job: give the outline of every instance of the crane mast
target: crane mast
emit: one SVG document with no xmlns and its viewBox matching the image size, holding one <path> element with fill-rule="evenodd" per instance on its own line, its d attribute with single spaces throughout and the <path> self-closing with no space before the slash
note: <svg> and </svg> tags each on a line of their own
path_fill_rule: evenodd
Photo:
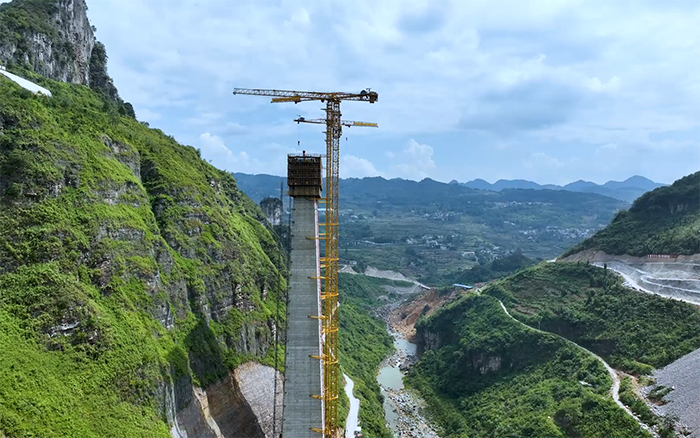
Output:
<svg viewBox="0 0 700 438">
<path fill-rule="evenodd" d="M 325 240 L 324 253 L 320 260 L 322 288 L 321 295 L 323 314 L 318 316 L 322 323 L 321 337 L 322 351 L 321 355 L 323 378 L 323 394 L 311 396 L 322 399 L 323 411 L 323 429 L 312 429 L 322 434 L 324 438 L 337 438 L 338 422 L 338 380 L 339 376 L 338 357 L 338 269 L 339 247 L 339 184 L 340 140 L 342 136 L 342 126 L 368 126 L 377 127 L 374 123 L 341 121 L 340 104 L 342 100 L 375 103 L 378 99 L 378 93 L 366 89 L 358 93 L 335 93 L 235 88 L 233 94 L 263 96 L 272 97 L 272 103 L 314 101 L 325 102 L 326 119 L 307 119 L 299 117 L 296 122 L 326 124 L 326 143 L 325 222 L 318 225 L 324 227 L 326 233 L 318 233 Z"/>
</svg>

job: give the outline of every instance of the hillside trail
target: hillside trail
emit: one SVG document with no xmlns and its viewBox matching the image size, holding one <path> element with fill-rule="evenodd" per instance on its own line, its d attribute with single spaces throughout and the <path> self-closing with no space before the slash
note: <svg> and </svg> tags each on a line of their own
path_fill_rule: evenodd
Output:
<svg viewBox="0 0 700 438">
<path fill-rule="evenodd" d="M 648 432 L 656 438 L 660 436 L 652 429 L 644 423 L 626 406 L 619 400 L 619 390 L 621 381 L 616 371 L 605 361 L 601 357 L 576 343 L 557 334 L 540 330 L 532 327 L 518 320 L 511 315 L 501 300 L 498 300 L 505 313 L 512 319 L 528 329 L 540 333 L 553 335 L 573 345 L 592 356 L 604 365 L 613 382 L 611 393 L 612 397 L 616 404 L 635 420 L 640 426 L 640 427 Z"/>
</svg>

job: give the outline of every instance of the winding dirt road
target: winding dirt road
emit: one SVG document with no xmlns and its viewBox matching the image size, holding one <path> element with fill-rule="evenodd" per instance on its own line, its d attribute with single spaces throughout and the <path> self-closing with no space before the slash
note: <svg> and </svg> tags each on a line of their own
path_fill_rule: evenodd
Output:
<svg viewBox="0 0 700 438">
<path fill-rule="evenodd" d="M 602 363 L 608 372 L 613 382 L 611 390 L 611 395 L 616 404 L 635 420 L 640 426 L 640 427 L 648 432 L 656 438 L 659 438 L 659 435 L 643 422 L 626 406 L 620 401 L 619 397 L 620 379 L 616 371 L 599 356 L 576 343 L 557 334 L 536 329 L 520 321 L 512 316 L 502 302 L 498 300 L 505 313 L 512 319 L 528 329 L 541 333 L 554 335 L 573 345 L 592 356 Z"/>
</svg>

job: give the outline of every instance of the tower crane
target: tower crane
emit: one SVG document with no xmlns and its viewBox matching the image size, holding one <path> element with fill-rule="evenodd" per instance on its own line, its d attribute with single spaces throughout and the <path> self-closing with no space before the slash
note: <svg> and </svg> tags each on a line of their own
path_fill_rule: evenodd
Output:
<svg viewBox="0 0 700 438">
<path fill-rule="evenodd" d="M 324 255 L 319 261 L 323 271 L 320 278 L 323 283 L 321 298 L 323 302 L 321 319 L 322 323 L 322 354 L 318 357 L 322 360 L 323 378 L 323 394 L 317 397 L 322 400 L 323 418 L 323 429 L 312 429 L 322 434 L 324 438 L 337 438 L 338 422 L 338 379 L 339 375 L 337 347 L 338 317 L 336 310 L 338 306 L 338 257 L 339 253 L 338 236 L 339 212 L 338 208 L 339 200 L 338 194 L 339 178 L 339 148 L 342 135 L 342 126 L 377 126 L 376 124 L 363 122 L 341 122 L 340 104 L 342 100 L 375 103 L 378 99 L 378 93 L 367 89 L 356 93 L 295 91 L 283 90 L 234 88 L 233 94 L 273 97 L 271 103 L 318 101 L 325 103 L 326 119 L 307 119 L 299 117 L 295 122 L 326 124 L 326 180 L 325 197 L 326 209 L 324 225 L 325 233 Z"/>
<path fill-rule="evenodd" d="M 341 126 L 351 127 L 355 126 L 370 127 L 379 127 L 376 123 L 365 122 L 353 121 L 349 121 L 341 120 L 340 123 Z M 307 119 L 303 117 L 300 117 L 294 120 L 294 121 L 298 123 L 324 124 L 326 124 L 326 119 Z"/>
</svg>

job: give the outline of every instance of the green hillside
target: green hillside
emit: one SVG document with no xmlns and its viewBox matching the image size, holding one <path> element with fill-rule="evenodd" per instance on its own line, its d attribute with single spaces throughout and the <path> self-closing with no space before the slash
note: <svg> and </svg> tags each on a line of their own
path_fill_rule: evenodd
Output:
<svg viewBox="0 0 700 438">
<path fill-rule="evenodd" d="M 490 262 L 518 251 L 532 259 L 552 259 L 609 223 L 618 210 L 629 207 L 629 203 L 592 193 L 581 193 L 556 190 L 504 190 L 497 192 L 473 189 L 457 184 L 447 184 L 429 179 L 418 181 L 373 177 L 340 179 L 340 236 L 342 260 L 355 260 L 380 269 L 396 270 L 430 285 L 448 284 L 467 267 L 480 266 L 487 269 Z M 248 175 L 236 173 L 241 189 L 255 199 L 279 196 L 280 178 L 268 175 Z"/>
<path fill-rule="evenodd" d="M 508 277 L 485 289 L 483 293 L 499 298 L 504 302 L 513 316 L 533 327 L 558 334 L 591 350 L 605 358 L 613 367 L 635 373 L 644 373 L 663 366 L 700 347 L 700 310 L 691 304 L 634 291 L 622 286 L 622 281 L 617 275 L 604 269 L 581 263 L 544 263 Z"/>
<path fill-rule="evenodd" d="M 373 315 L 373 311 L 383 303 L 377 297 L 387 294 L 384 285 L 406 286 L 411 284 L 384 279 L 348 274 L 339 274 L 339 290 L 340 296 L 338 340 L 339 344 L 339 361 L 343 371 L 351 377 L 355 383 L 354 394 L 360 401 L 360 419 L 363 430 L 368 436 L 390 438 L 391 434 L 385 423 L 382 398 L 376 376 L 380 362 L 394 350 L 392 339 L 387 333 L 384 321 Z M 347 409 L 342 409 L 343 424 L 347 413 Z"/>
<path fill-rule="evenodd" d="M 179 145 L 173 138 L 120 114 L 120 105 L 83 86 L 55 82 L 23 71 L 23 75 L 51 90 L 54 98 L 38 97 L 0 76 L 0 369 L 0 433 L 9 437 L 107 437 L 150 438 L 170 436 L 163 412 L 164 394 L 168 385 L 210 384 L 246 359 L 275 364 L 272 332 L 279 299 L 286 287 L 282 273 L 286 268 L 274 236 L 258 221 L 263 215 L 257 206 L 238 190 L 234 178 L 204 162 L 195 148 Z"/>
<path fill-rule="evenodd" d="M 418 335 L 428 349 L 410 373 L 407 382 L 423 394 L 434 417 L 445 429 L 445 437 L 603 437 L 607 438 L 624 437 L 635 438 L 649 436 L 607 396 L 611 383 L 609 376 L 600 362 L 558 337 L 529 330 L 507 316 L 496 299 L 487 295 L 463 296 L 417 324 Z"/>
<path fill-rule="evenodd" d="M 700 171 L 680 179 L 670 186 L 661 187 L 645 194 L 636 200 L 629 210 L 619 212 L 608 226 L 564 254 L 568 255 L 588 249 L 601 250 L 609 254 L 627 254 L 641 256 L 648 254 L 700 254 Z"/>
</svg>

